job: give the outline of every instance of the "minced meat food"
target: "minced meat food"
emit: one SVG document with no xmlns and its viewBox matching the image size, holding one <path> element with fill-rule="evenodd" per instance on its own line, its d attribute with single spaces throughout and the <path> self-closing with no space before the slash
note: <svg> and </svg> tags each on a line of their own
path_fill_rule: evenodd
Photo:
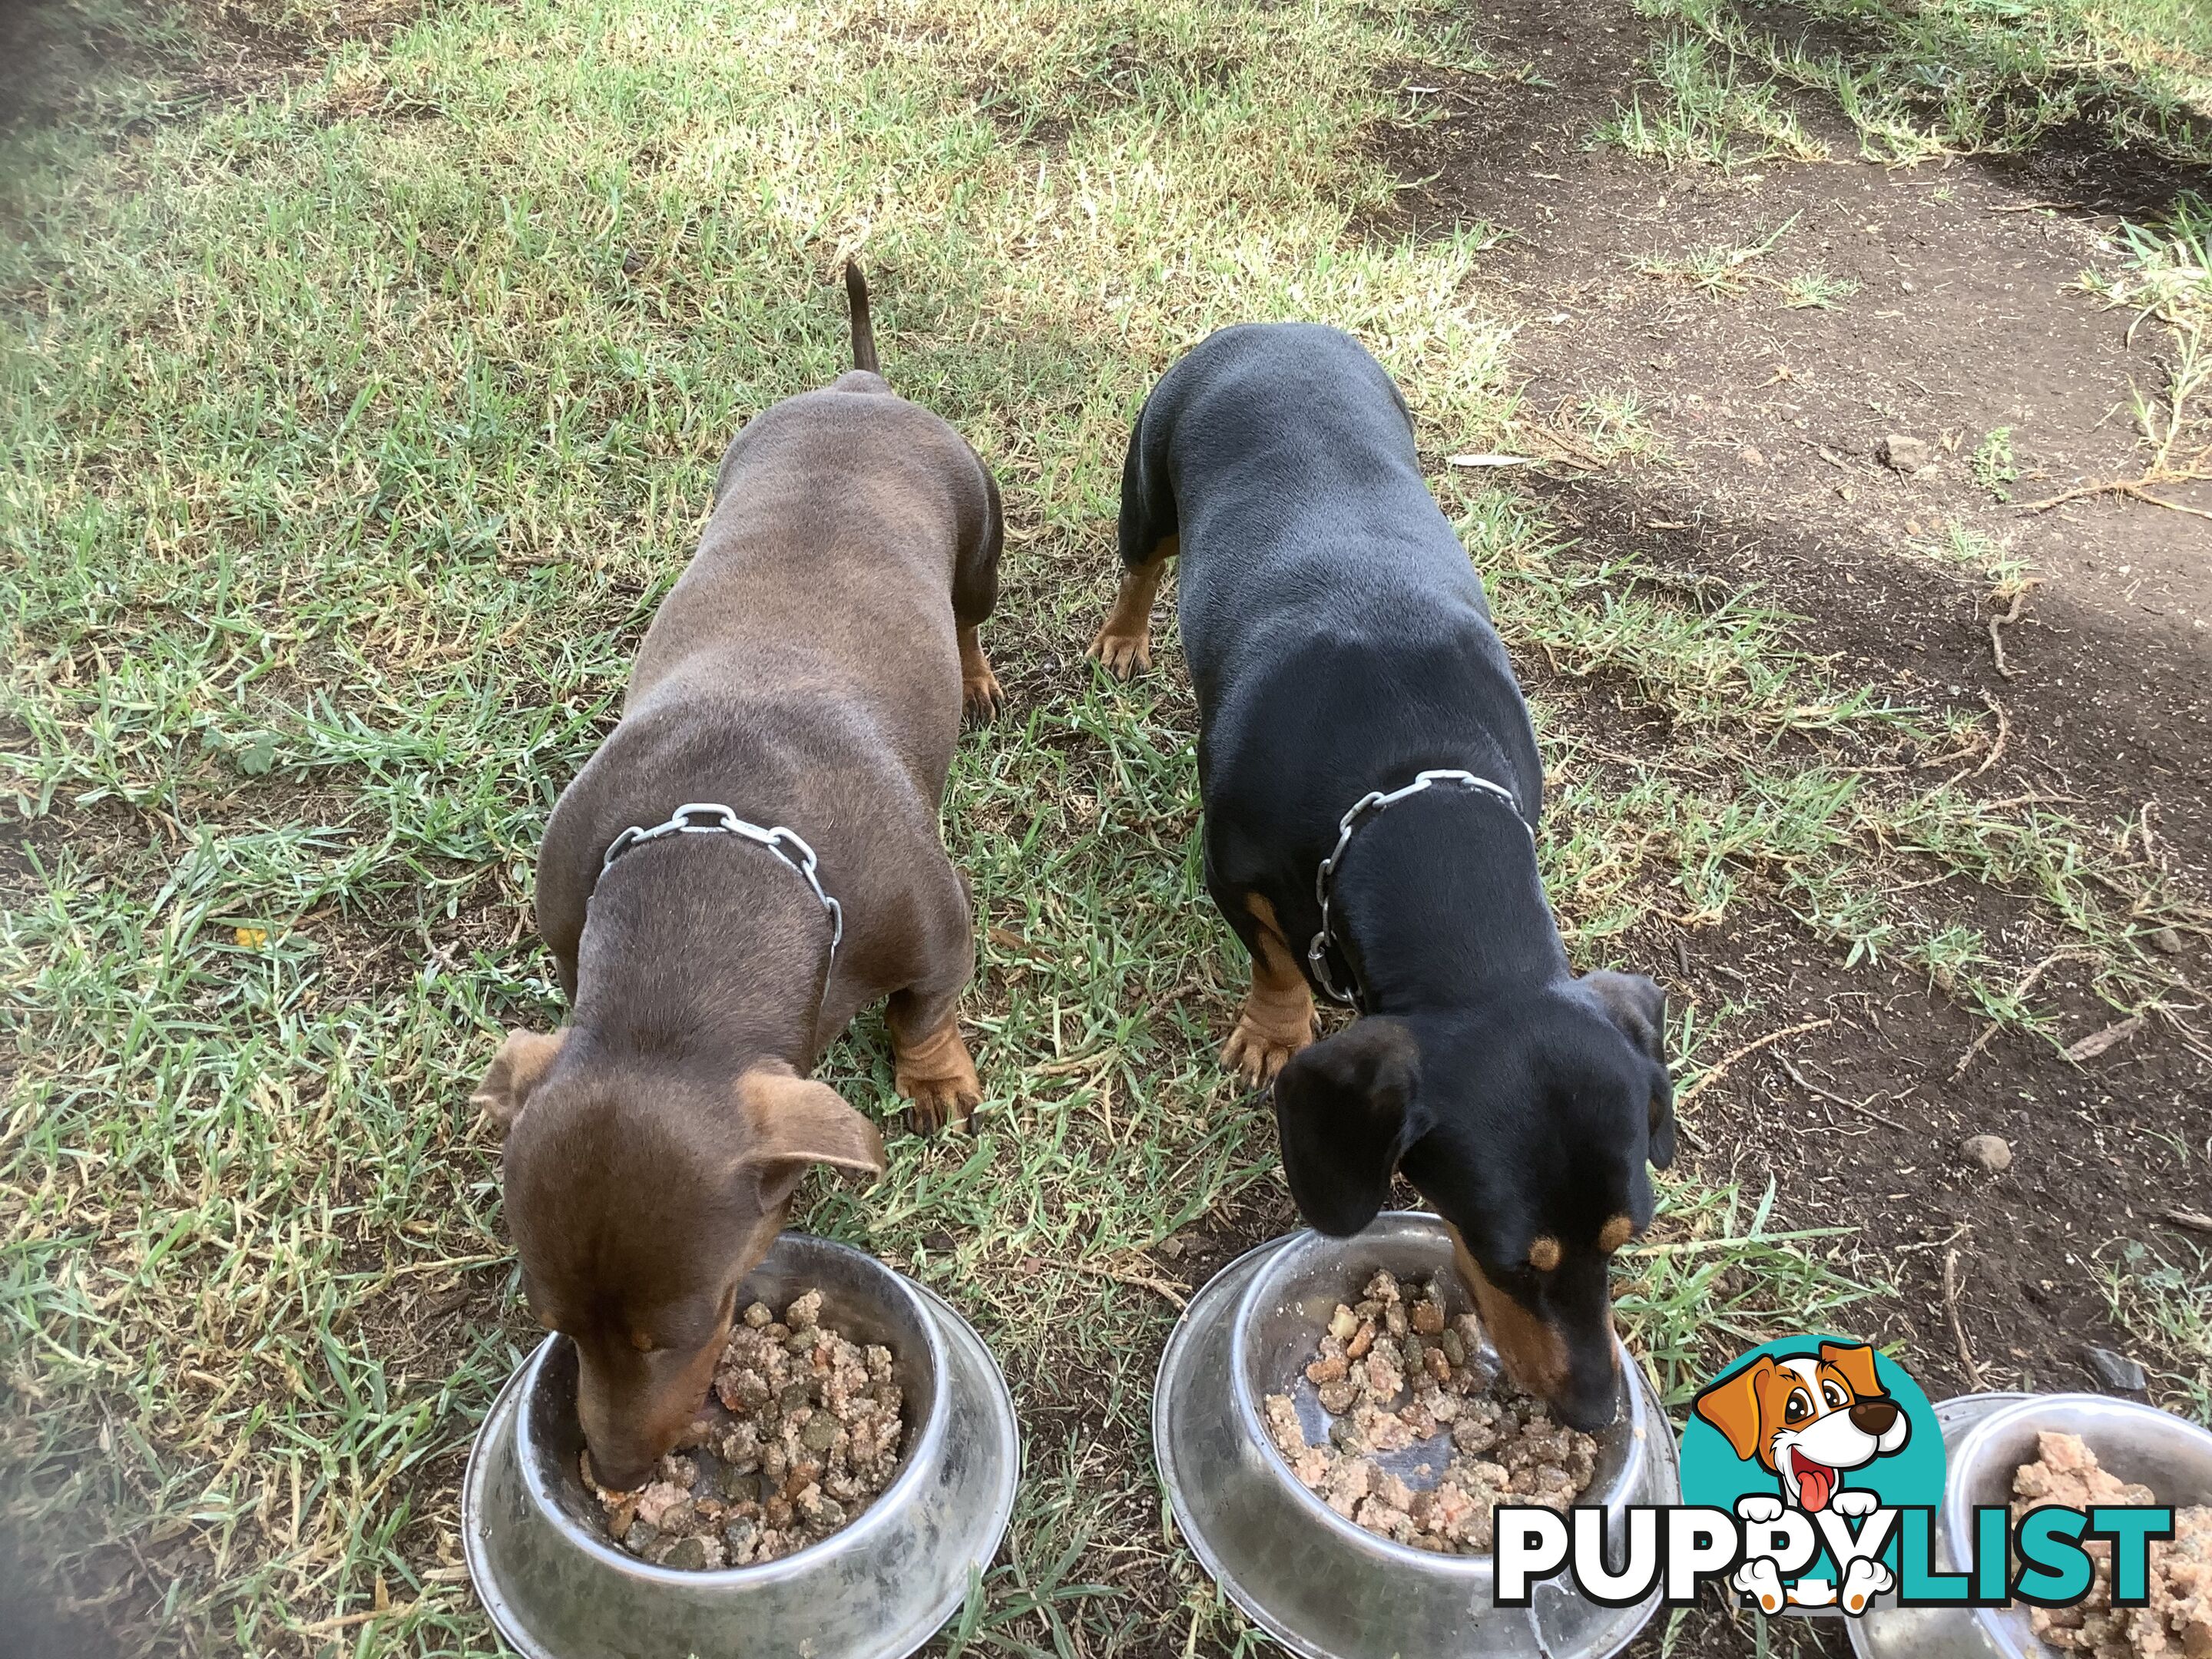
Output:
<svg viewBox="0 0 2212 1659">
<path fill-rule="evenodd" d="M 1492 1510 L 1500 1503 L 1542 1505 L 1564 1512 L 1583 1494 L 1593 1477 L 1598 1443 L 1591 1437 L 1553 1422 L 1543 1403 L 1509 1388 L 1486 1362 L 1479 1322 L 1472 1315 L 1448 1316 L 1432 1281 L 1415 1284 L 1409 1297 L 1389 1272 L 1376 1272 L 1357 1304 L 1338 1305 L 1304 1373 L 1330 1421 L 1324 1443 L 1309 1444 L 1291 1395 L 1270 1394 L 1263 1401 L 1268 1430 L 1295 1476 L 1338 1514 L 1396 1542 L 1437 1553 L 1479 1553 L 1492 1547 Z M 1449 1437 L 1400 1474 L 1377 1458 L 1405 1453 L 1448 1432 Z"/>
<path fill-rule="evenodd" d="M 2113 1607 L 2111 1598 L 2111 1544 L 2086 1538 L 2081 1546 L 2091 1557 L 2094 1577 L 2088 1596 L 2076 1607 L 2029 1609 L 2034 1633 L 2055 1649 L 2100 1659 L 2155 1659 L 2160 1656 L 2186 1656 L 2186 1659 L 2212 1659 L 2212 1506 L 2177 1508 L 2172 1539 L 2149 1546 L 2148 1601 L 2143 1607 Z M 2094 1505 L 2147 1505 L 2159 1502 L 2149 1487 L 2123 1482 L 2101 1467 L 2081 1437 L 2069 1433 L 2045 1431 L 2039 1435 L 2038 1458 L 2014 1471 L 2013 1512 L 2016 1520 L 2035 1508 L 2055 1504 L 2085 1511 Z"/>
<path fill-rule="evenodd" d="M 608 1534 L 625 1549 L 649 1562 L 696 1571 L 770 1562 L 827 1537 L 859 1516 L 896 1474 L 903 1438 L 902 1390 L 893 1379 L 891 1352 L 880 1345 L 858 1346 L 820 1322 L 821 1293 L 812 1290 L 792 1301 L 781 1319 L 763 1303 L 745 1309 L 719 1363 L 708 1405 L 642 1488 L 622 1492 L 602 1487 L 592 1478 L 587 1452 L 581 1460 L 584 1482 L 603 1506 Z"/>
</svg>

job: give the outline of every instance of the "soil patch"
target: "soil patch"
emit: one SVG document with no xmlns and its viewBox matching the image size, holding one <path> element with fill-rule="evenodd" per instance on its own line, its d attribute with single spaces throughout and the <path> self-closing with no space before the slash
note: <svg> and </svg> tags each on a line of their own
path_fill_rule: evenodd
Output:
<svg viewBox="0 0 2212 1659">
<path fill-rule="evenodd" d="M 1796 642 L 1838 661 L 1838 673 L 1930 708 L 2003 707 L 2010 740 L 1981 784 L 1993 800 L 2041 793 L 2092 822 L 2136 817 L 2183 888 L 2202 896 L 2212 836 L 2200 780 L 2212 774 L 2212 548 L 2204 520 L 2100 495 L 2035 514 L 2018 504 L 2142 470 L 2131 400 L 2162 386 L 2168 340 L 2079 290 L 2080 274 L 2106 259 L 2100 212 L 2195 184 L 2065 132 L 2024 158 L 1893 170 L 1856 161 L 1671 168 L 1592 146 L 1590 135 L 1638 86 L 1653 30 L 1626 5 L 1508 0 L 1486 9 L 1474 33 L 1504 72 L 1479 77 L 1407 65 L 1402 99 L 1437 118 L 1377 135 L 1382 154 L 1407 181 L 1391 231 L 1420 234 L 1480 220 L 1503 237 L 1485 270 L 1491 299 L 1520 318 L 1526 418 L 1536 424 L 1597 404 L 1635 410 L 1648 447 L 1601 472 L 1553 468 L 1524 483 L 1598 557 L 1632 552 L 1684 575 L 1756 588 L 1804 618 Z M 2208 1078 L 2205 1053 L 2158 1020 L 2079 1066 L 2045 1043 L 2004 1035 L 1972 1051 L 1984 1024 L 1911 973 L 1843 959 L 1781 907 L 1752 902 L 1711 933 L 1643 928 L 1614 952 L 1705 1011 L 1750 1000 L 1740 1039 L 1817 1018 L 1834 1023 L 1748 1057 L 1692 1105 L 1684 1161 L 1698 1178 L 1778 1193 L 1772 1226 L 1854 1225 L 1860 1276 L 1894 1290 L 1842 1316 L 1852 1328 L 1899 1345 L 1931 1395 L 2004 1388 L 2094 1389 L 2084 1345 L 2146 1352 L 2109 1321 L 2103 1283 L 2127 1239 L 2172 1244 L 2165 1209 L 2187 1205 Z M 1994 653 L 1988 574 L 1943 559 L 1962 534 L 2038 577 Z M 1754 1623 L 1713 1598 L 1674 1632 L 1674 1651 L 1753 1653 Z M 2046 978 L 2078 1036 L 2113 1018 L 2060 964 Z M 1778 1620 L 1768 1639 L 1827 1653 L 1845 1647 L 1835 1622 Z M 1995 1176 L 1967 1163 L 1959 1144 L 1978 1133 L 2004 1137 L 2014 1161 Z M 1799 117 L 1844 157 L 1857 148 L 1833 109 L 1801 100 Z M 1926 459 L 1902 473 L 1878 457 L 1887 435 L 1917 439 Z M 1828 304 L 1790 306 L 1790 278 L 1821 277 Z M 2202 978 L 2203 939 L 2184 936 L 2179 972 Z M 2117 171 L 2136 180 L 2125 201 L 2107 186 Z M 2202 485 L 2172 499 L 2212 510 Z"/>
</svg>

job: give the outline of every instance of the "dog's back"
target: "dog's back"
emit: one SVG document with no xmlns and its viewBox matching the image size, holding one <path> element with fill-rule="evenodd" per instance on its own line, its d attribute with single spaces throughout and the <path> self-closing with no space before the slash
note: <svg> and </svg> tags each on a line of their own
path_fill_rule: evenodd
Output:
<svg viewBox="0 0 2212 1659">
<path fill-rule="evenodd" d="M 943 862 L 935 820 L 961 724 L 965 666 L 963 639 L 994 605 L 1001 534 L 1001 501 L 992 474 L 961 434 L 936 414 L 896 394 L 880 373 L 864 282 L 848 267 L 854 366 L 827 386 L 782 399 L 754 416 L 729 443 L 717 474 L 712 512 L 696 552 L 658 610 L 636 654 L 620 723 L 561 799 L 548 830 L 540 878 L 540 917 L 557 957 L 571 962 L 600 851 L 620 829 L 690 800 L 718 800 L 735 791 L 762 820 L 809 825 L 825 865 L 885 866 L 884 842 L 903 838 L 919 860 Z"/>
<path fill-rule="evenodd" d="M 1210 796 L 1238 793 L 1238 775 L 1279 776 L 1297 748 L 1293 772 L 1346 781 L 1430 765 L 1472 765 L 1513 788 L 1532 816 L 1541 789 L 1533 734 L 1474 568 L 1426 486 L 1415 447 L 1411 416 L 1392 379 L 1353 338 L 1331 327 L 1288 324 L 1239 325 L 1214 333 L 1164 376 L 1146 403 L 1125 466 L 1121 532 L 1124 561 L 1139 562 L 1175 535 L 1182 637 L 1205 725 Z M 1320 834 L 1368 783 L 1312 803 Z M 1297 717 L 1318 698 L 1335 705 L 1338 717 L 1318 722 Z"/>
</svg>

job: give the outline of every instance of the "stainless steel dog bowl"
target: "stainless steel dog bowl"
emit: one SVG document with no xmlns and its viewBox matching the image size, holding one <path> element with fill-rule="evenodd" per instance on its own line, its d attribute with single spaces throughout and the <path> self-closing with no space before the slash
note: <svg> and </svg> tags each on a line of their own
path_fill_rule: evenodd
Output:
<svg viewBox="0 0 2212 1659">
<path fill-rule="evenodd" d="M 1250 1251 L 1207 1283 L 1170 1334 L 1154 1395 L 1154 1448 L 1182 1535 L 1231 1600 L 1280 1644 L 1309 1659 L 1443 1659 L 1459 1655 L 1537 1659 L 1605 1659 L 1625 1645 L 1658 1608 L 1658 1594 L 1633 1607 L 1601 1607 L 1558 1578 L 1538 1583 L 1529 1608 L 1495 1607 L 1491 1558 L 1434 1554 L 1393 1543 L 1338 1516 L 1294 1478 L 1267 1434 L 1261 1411 L 1265 1394 L 1288 1391 L 1336 1303 L 1353 1300 L 1377 1267 L 1407 1279 L 1435 1278 L 1451 1312 L 1470 1310 L 1444 1225 L 1433 1215 L 1389 1212 L 1351 1241 L 1302 1232 Z M 1604 1435 L 1589 1499 L 1607 1505 L 1611 1548 L 1620 1549 L 1626 1506 L 1678 1503 L 1680 1488 L 1674 1435 L 1655 1393 L 1624 1348 L 1622 1412 Z"/>
<path fill-rule="evenodd" d="M 526 1659 L 902 1659 L 925 1644 L 963 1600 L 971 1572 L 988 1567 L 1011 1517 L 1020 1462 L 1018 1425 L 1004 1379 L 981 1341 L 949 1304 L 858 1250 L 819 1238 L 785 1232 L 746 1281 L 740 1299 L 782 1305 L 810 1288 L 823 1291 L 822 1320 L 856 1340 L 890 1346 L 905 1401 L 908 1441 L 898 1474 L 861 1516 L 831 1536 L 773 1563 L 699 1573 L 649 1565 L 617 1548 L 600 1530 L 599 1507 L 580 1481 L 575 1351 L 565 1337 L 549 1337 L 507 1382 L 479 1431 L 464 1480 L 461 1521 L 465 1559 L 478 1595 L 507 1642 Z"/>
<path fill-rule="evenodd" d="M 2114 1476 L 2150 1487 L 2160 1503 L 2180 1506 L 2212 1502 L 2212 1432 L 2153 1407 L 2097 1394 L 1972 1395 L 1938 1403 L 1936 1410 L 1943 1426 L 1948 1462 L 1945 1500 L 1935 1533 L 1936 1569 L 1948 1572 L 1971 1559 L 1973 1507 L 2009 1504 L 2015 1470 L 2038 1455 L 2037 1436 L 2046 1430 L 2078 1435 Z M 2057 1659 L 2057 1651 L 2033 1637 L 2027 1608 L 1895 1607 L 1893 1594 L 1881 1597 L 1863 1618 L 1846 1622 L 1860 1659 Z"/>
</svg>

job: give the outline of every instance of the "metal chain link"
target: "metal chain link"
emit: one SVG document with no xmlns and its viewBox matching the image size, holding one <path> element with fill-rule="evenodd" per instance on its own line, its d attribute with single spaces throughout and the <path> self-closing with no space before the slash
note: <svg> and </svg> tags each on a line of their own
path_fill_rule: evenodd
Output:
<svg viewBox="0 0 2212 1659">
<path fill-rule="evenodd" d="M 1357 986 L 1348 992 L 1337 988 L 1328 965 L 1328 951 L 1336 943 L 1331 923 L 1332 878 L 1362 817 L 1445 781 L 1457 782 L 1502 801 L 1513 811 L 1516 819 L 1534 841 L 1534 831 L 1522 816 L 1517 799 L 1504 787 L 1466 771 L 1450 768 L 1421 771 L 1411 783 L 1392 792 L 1372 791 L 1355 803 L 1340 818 L 1339 836 L 1330 854 L 1317 867 L 1315 890 L 1322 921 L 1309 946 L 1308 961 L 1315 981 L 1329 999 L 1344 1006 L 1358 1006 Z"/>
<path fill-rule="evenodd" d="M 678 834 L 729 834 L 764 848 L 803 877 L 830 918 L 833 928 L 830 952 L 832 965 L 844 931 L 844 918 L 841 902 L 827 892 L 818 875 L 818 858 L 810 844 L 792 830 L 782 826 L 763 827 L 744 819 L 726 804 L 693 803 L 679 807 L 668 820 L 651 827 L 632 826 L 622 830 L 610 843 L 603 857 L 599 875 L 602 878 L 618 857 L 640 846 Z"/>
</svg>

